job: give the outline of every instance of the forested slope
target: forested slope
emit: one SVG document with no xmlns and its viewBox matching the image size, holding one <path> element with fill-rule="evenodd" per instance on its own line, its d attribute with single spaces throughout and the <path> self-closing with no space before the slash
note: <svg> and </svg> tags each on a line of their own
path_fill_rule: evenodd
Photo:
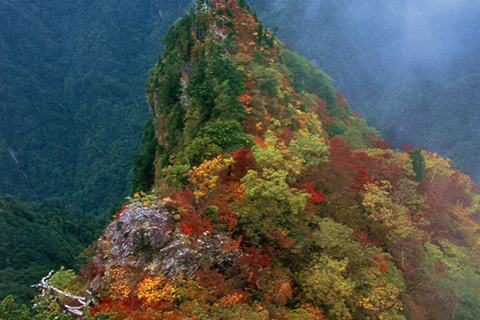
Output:
<svg viewBox="0 0 480 320">
<path fill-rule="evenodd" d="M 0 100 L 2 104 L 0 154 L 1 171 L 0 192 L 11 194 L 30 200 L 42 200 L 51 197 L 63 197 L 77 210 L 101 213 L 129 193 L 128 173 L 131 168 L 130 160 L 136 152 L 136 146 L 141 137 L 144 120 L 147 113 L 143 88 L 148 70 L 161 48 L 158 41 L 170 24 L 182 14 L 188 2 L 151 1 L 129 2 L 96 1 L 92 2 L 76 1 L 67 2 L 50 0 L 45 2 L 13 1 L 2 2 L 0 11 L 1 75 Z"/>
<path fill-rule="evenodd" d="M 91 244 L 97 230 L 106 222 L 93 219 L 85 214 L 74 213 L 67 203 L 59 199 L 51 199 L 36 204 L 22 202 L 18 199 L 8 196 L 0 196 L 0 227 L 2 231 L 0 235 L 0 296 L 2 300 L 12 293 L 20 303 L 29 303 L 38 292 L 30 286 L 34 284 L 51 270 L 57 270 L 63 266 L 77 271 L 82 260 L 76 260 L 82 250 Z"/>
<path fill-rule="evenodd" d="M 451 161 L 435 153 L 405 145 L 405 151 L 394 150 L 368 125 L 359 113 L 350 110 L 342 94 L 335 90 L 329 77 L 272 35 L 244 1 L 199 1 L 171 26 L 163 40 L 165 47 L 146 84 L 147 98 L 152 116 L 148 119 L 140 154 L 136 155 L 132 183 L 135 194 L 125 203 L 102 233 L 80 275 L 62 269 L 38 285 L 46 289 L 33 312 L 16 307 L 10 297 L 0 304 L 0 311 L 9 309 L 41 319 L 62 315 L 66 319 L 82 314 L 88 319 L 354 319 L 474 319 L 480 312 L 479 264 L 480 196 L 471 178 L 452 167 Z"/>
</svg>

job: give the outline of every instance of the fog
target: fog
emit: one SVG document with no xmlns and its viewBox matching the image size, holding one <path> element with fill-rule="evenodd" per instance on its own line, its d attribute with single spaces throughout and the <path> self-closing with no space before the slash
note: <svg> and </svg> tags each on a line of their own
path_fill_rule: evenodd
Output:
<svg viewBox="0 0 480 320">
<path fill-rule="evenodd" d="M 371 53 L 381 53 L 381 56 L 372 56 L 372 60 L 381 59 L 388 59 L 392 68 L 410 72 L 419 67 L 426 69 L 430 72 L 447 71 L 452 63 L 458 63 L 458 59 L 475 63 L 480 44 L 480 2 L 473 0 L 391 0 L 387 1 L 375 0 L 370 1 L 348 0 L 327 1 L 323 0 L 277 0 L 271 2 L 262 14 L 267 23 L 271 22 L 271 27 L 280 27 L 279 35 L 288 39 L 289 35 L 296 32 L 294 20 L 291 25 L 281 24 L 282 16 L 288 15 L 287 11 L 298 13 L 293 19 L 300 22 L 303 29 L 295 41 L 300 54 L 304 50 L 301 43 L 308 42 L 313 47 L 319 44 L 316 40 L 326 37 L 315 35 L 315 32 L 325 32 L 317 27 L 322 23 L 326 24 L 341 36 L 341 40 L 350 46 L 363 48 L 362 43 L 368 42 L 371 46 L 362 52 L 353 53 L 358 56 L 367 55 Z M 465 65 L 465 72 L 473 72 Z M 365 65 L 374 61 L 364 61 Z M 331 46 L 330 42 L 322 45 Z"/>
<path fill-rule="evenodd" d="M 369 11 L 384 17 L 386 25 L 398 33 L 398 38 L 393 44 L 398 51 L 399 57 L 407 68 L 420 64 L 424 65 L 430 68 L 444 68 L 450 64 L 454 58 L 464 54 L 466 50 L 476 50 L 475 44 L 477 35 L 474 30 L 480 6 L 472 0 L 456 1 L 449 0 L 441 1 L 428 1 L 410 1 L 390 2 L 378 11 Z M 352 9 L 352 20 L 367 16 L 365 11 Z"/>
<path fill-rule="evenodd" d="M 303 0 L 251 1 L 266 26 L 272 29 L 279 26 L 277 37 L 290 45 L 293 50 L 311 60 L 333 78 L 334 87 L 344 94 L 351 108 L 363 113 L 370 124 L 379 129 L 385 138 L 394 144 L 411 144 L 452 158 L 454 163 L 480 181 L 480 146 L 476 141 L 480 140 L 480 97 L 479 91 L 480 67 L 480 2 L 473 0 Z"/>
<path fill-rule="evenodd" d="M 348 9 L 341 15 L 351 28 L 354 36 L 353 42 L 369 41 L 369 38 L 381 29 L 389 35 L 377 43 L 377 50 L 381 51 L 384 58 L 390 58 L 397 68 L 404 71 L 412 71 L 420 66 L 432 73 L 439 71 L 446 72 L 457 59 L 476 60 L 479 47 L 480 3 L 472 0 L 416 0 L 394 1 L 371 1 L 367 2 L 352 0 L 342 3 Z M 312 17 L 323 1 L 312 1 L 304 10 L 309 13 L 305 17 Z M 468 69 L 468 65 L 465 65 L 465 72 L 474 71 Z M 364 30 L 354 30 L 357 26 Z M 386 50 L 381 50 L 383 46 Z"/>
</svg>

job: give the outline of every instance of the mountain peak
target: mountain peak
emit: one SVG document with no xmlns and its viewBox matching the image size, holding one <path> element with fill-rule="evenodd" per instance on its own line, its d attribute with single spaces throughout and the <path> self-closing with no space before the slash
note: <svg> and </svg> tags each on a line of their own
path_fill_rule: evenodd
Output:
<svg viewBox="0 0 480 320">
<path fill-rule="evenodd" d="M 288 46 L 275 38 L 243 1 L 199 1 L 192 5 L 184 17 L 175 22 L 163 39 L 165 50 L 159 61 L 151 72 L 146 87 L 148 103 L 154 116 L 152 125 L 160 145 L 156 152 L 156 178 L 147 180 L 151 183 L 159 180 L 161 170 L 171 165 L 198 165 L 205 159 L 210 159 L 224 152 L 250 146 L 255 139 L 262 139 L 267 132 L 279 135 L 291 135 L 291 140 L 310 134 L 326 140 L 332 136 L 339 135 L 358 147 L 364 147 L 378 140 L 374 130 L 368 127 L 363 119 L 354 115 L 348 107 L 342 95 L 335 91 L 328 76 L 313 66 L 310 62 L 291 51 Z M 146 191 L 151 185 L 144 188 L 137 180 L 133 189 Z M 223 136 L 218 135 L 219 130 L 223 132 Z"/>
<path fill-rule="evenodd" d="M 404 146 L 405 152 L 391 149 L 365 121 L 359 113 L 350 110 L 343 96 L 334 89 L 328 76 L 274 37 L 241 1 L 198 1 L 169 30 L 163 39 L 165 48 L 146 85 L 147 97 L 152 113 L 147 123 L 140 153 L 134 159 L 133 194 L 100 236 L 95 254 L 83 270 L 84 278 L 99 303 L 90 309 L 93 315 L 102 311 L 123 319 L 177 318 L 226 319 L 447 319 L 458 315 L 468 320 L 478 313 L 479 287 L 478 263 L 480 254 L 478 238 L 480 196 L 470 177 L 452 168 L 450 160 L 413 146 Z"/>
</svg>

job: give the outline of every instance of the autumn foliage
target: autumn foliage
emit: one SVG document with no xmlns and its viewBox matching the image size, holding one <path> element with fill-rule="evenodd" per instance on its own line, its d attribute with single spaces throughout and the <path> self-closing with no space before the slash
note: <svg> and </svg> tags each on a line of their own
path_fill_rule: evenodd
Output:
<svg viewBox="0 0 480 320">
<path fill-rule="evenodd" d="M 351 112 L 343 95 L 335 90 L 327 76 L 274 37 L 248 9 L 244 1 L 200 1 L 165 35 L 166 47 L 147 85 L 148 102 L 156 119 L 156 137 L 159 143 L 154 164 L 156 168 L 152 197 L 168 210 L 168 232 L 179 232 L 161 249 L 128 256 L 137 268 L 120 265 L 110 268 L 87 264 L 83 269 L 87 279 L 103 279 L 105 283 L 99 304 L 91 307 L 91 314 L 108 313 L 120 319 L 291 319 L 428 319 L 472 319 L 480 313 L 480 249 L 480 196 L 470 178 L 452 167 L 450 160 L 413 146 L 400 146 L 406 151 L 395 150 L 372 129 L 358 112 Z M 185 262 L 195 271 L 186 276 L 180 272 L 168 278 L 157 257 L 176 263 L 167 253 L 183 243 L 188 243 L 181 253 L 187 255 L 212 239 L 221 239 L 217 255 L 229 255 L 227 260 L 207 264 L 197 256 Z M 108 252 L 96 260 L 108 259 Z M 147 201 L 141 205 L 152 207 Z"/>
</svg>

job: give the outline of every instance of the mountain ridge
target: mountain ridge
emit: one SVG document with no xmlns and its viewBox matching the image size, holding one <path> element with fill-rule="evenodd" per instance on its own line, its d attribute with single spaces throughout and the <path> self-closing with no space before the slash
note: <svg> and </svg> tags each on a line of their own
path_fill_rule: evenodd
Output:
<svg viewBox="0 0 480 320">
<path fill-rule="evenodd" d="M 404 145 L 405 152 L 391 149 L 365 121 L 359 113 L 350 110 L 342 94 L 336 92 L 326 75 L 274 37 L 248 8 L 245 1 L 198 1 L 169 30 L 164 38 L 165 48 L 146 85 L 147 97 L 152 113 L 147 123 L 140 153 L 134 160 L 131 196 L 99 238 L 95 250 L 86 252 L 91 258 L 82 270 L 82 277 L 63 270 L 44 280 L 56 288 L 38 300 L 38 318 L 53 316 L 69 310 L 70 300 L 59 292 L 82 295 L 95 304 L 88 309 L 86 318 L 121 319 L 187 318 L 216 319 L 423 319 L 474 318 L 479 311 L 479 229 L 480 196 L 470 177 L 453 168 L 450 160 L 424 150 Z"/>
<path fill-rule="evenodd" d="M 236 318 L 239 308 L 252 319 L 274 318 L 289 319 L 444 319 L 457 315 L 468 320 L 477 312 L 478 286 L 472 283 L 477 279 L 475 263 L 478 259 L 479 197 L 476 186 L 467 175 L 453 169 L 450 160 L 425 150 L 403 145 L 404 151 L 392 150 L 365 121 L 359 113 L 350 110 L 342 95 L 331 86 L 329 77 L 274 38 L 242 1 L 200 1 L 171 27 L 164 38 L 166 46 L 146 85 L 147 97 L 152 113 L 146 128 L 145 140 L 134 170 L 132 197 L 101 237 L 92 269 L 89 287 L 97 292 L 110 283 L 110 291 L 93 310 L 121 314 L 114 310 L 127 300 L 126 292 L 140 299 L 122 312 L 133 315 L 140 308 L 146 308 L 157 315 L 211 318 Z M 126 276 L 133 272 L 139 279 L 128 283 Z M 156 297 L 156 310 L 149 297 Z M 152 141 L 160 144 L 152 148 Z"/>
</svg>

